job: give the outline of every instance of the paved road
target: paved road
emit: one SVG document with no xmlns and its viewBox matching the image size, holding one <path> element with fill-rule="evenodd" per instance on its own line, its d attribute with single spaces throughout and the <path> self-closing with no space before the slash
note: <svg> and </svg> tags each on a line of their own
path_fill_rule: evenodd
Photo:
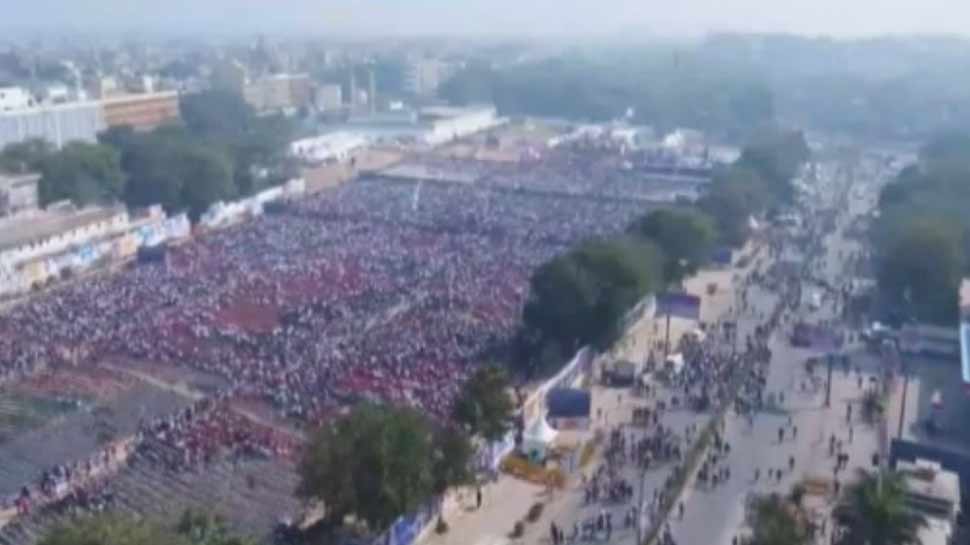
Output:
<svg viewBox="0 0 970 545">
<path fill-rule="evenodd" d="M 849 469 L 837 474 L 841 484 L 860 467 L 868 467 L 873 453 L 879 450 L 879 426 L 863 424 L 860 420 L 861 399 L 870 375 L 878 370 L 868 366 L 858 375 L 854 372 L 844 373 L 840 370 L 834 373 L 830 408 L 825 406 L 825 389 L 822 379 L 814 386 L 803 365 L 804 361 L 819 352 L 792 347 L 787 339 L 790 329 L 784 328 L 771 338 L 772 360 L 767 378 L 767 393 L 786 392 L 785 402 L 777 411 L 759 413 L 750 424 L 746 419 L 731 415 L 726 420 L 726 438 L 733 448 L 729 460 L 733 475 L 729 481 L 713 489 L 696 484 L 688 491 L 684 518 L 671 521 L 672 533 L 679 545 L 728 545 L 743 531 L 746 499 L 752 494 L 780 493 L 787 494 L 793 484 L 807 478 L 833 480 L 835 459 L 829 455 L 829 438 L 833 436 L 842 441 L 843 451 L 849 455 Z M 855 243 L 847 240 L 842 233 L 848 219 L 841 219 L 835 232 L 827 233 L 821 242 L 825 252 L 813 263 L 814 274 L 835 285 L 841 285 L 845 280 L 842 256 L 856 250 Z M 826 302 L 820 310 L 811 310 L 804 304 L 794 314 L 794 318 L 815 322 L 835 318 L 837 310 L 833 302 Z M 823 514 L 833 497 L 810 498 L 809 503 Z M 867 212 L 866 206 L 860 200 L 848 208 L 855 214 Z M 833 207 L 832 192 L 827 192 L 819 208 Z M 846 421 L 847 406 L 850 402 L 855 407 L 852 423 Z M 781 479 L 767 479 L 768 469 L 781 471 Z M 789 470 L 789 459 L 795 460 L 794 470 Z M 819 378 L 825 377 L 823 369 L 815 371 Z M 784 440 L 779 442 L 779 429 L 784 432 Z M 845 179 L 836 181 L 836 185 L 847 184 Z M 755 480 L 755 471 L 760 471 L 760 478 Z M 858 387 L 861 375 L 863 388 Z M 809 387 L 802 391 L 803 382 Z"/>
</svg>

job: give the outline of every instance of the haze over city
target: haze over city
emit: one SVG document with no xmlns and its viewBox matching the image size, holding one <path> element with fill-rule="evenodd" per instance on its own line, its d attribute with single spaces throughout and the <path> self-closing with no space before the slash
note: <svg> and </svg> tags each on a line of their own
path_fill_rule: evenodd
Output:
<svg viewBox="0 0 970 545">
<path fill-rule="evenodd" d="M 0 22 L 0 545 L 970 545 L 970 198 L 970 3 L 950 0 L 166 0 L 7 0 Z"/>
<path fill-rule="evenodd" d="M 952 0 L 927 0 L 919 3 L 906 0 L 793 0 L 782 2 L 766 0 L 682 0 L 674 3 L 657 0 L 534 0 L 526 3 L 507 0 L 224 0 L 152 2 L 141 0 L 39 0 L 30 2 L 11 2 L 0 24 L 0 28 L 68 29 L 78 31 L 104 29 L 116 31 L 139 29 L 166 30 L 180 33 L 209 31 L 220 35 L 241 32 L 295 32 L 323 35 L 510 35 L 592 35 L 608 37 L 614 32 L 651 33 L 664 36 L 695 35 L 713 31 L 778 32 L 855 37 L 890 33 L 913 34 L 970 34 L 970 5 Z"/>
</svg>

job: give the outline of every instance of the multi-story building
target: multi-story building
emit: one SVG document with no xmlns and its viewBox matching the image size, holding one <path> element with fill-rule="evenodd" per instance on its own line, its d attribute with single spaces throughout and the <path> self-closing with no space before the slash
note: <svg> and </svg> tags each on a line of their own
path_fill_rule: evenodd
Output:
<svg viewBox="0 0 970 545">
<path fill-rule="evenodd" d="M 275 74 L 254 79 L 250 78 L 249 72 L 238 60 L 225 60 L 214 67 L 211 82 L 213 88 L 228 91 L 242 96 L 247 103 L 258 112 L 288 111 L 309 105 L 314 98 L 312 82 L 307 74 Z"/>
<path fill-rule="evenodd" d="M 31 94 L 25 89 L 21 87 L 0 87 L 0 112 L 19 110 L 28 108 L 34 105 L 34 100 Z"/>
<path fill-rule="evenodd" d="M 38 186 L 41 174 L 31 173 L 12 175 L 0 173 L 0 218 L 13 215 L 25 211 L 37 210 L 39 201 L 38 194 Z"/>
<path fill-rule="evenodd" d="M 258 112 L 286 111 L 309 105 L 312 95 L 312 86 L 308 75 L 302 74 L 278 74 L 257 79 L 246 84 L 243 90 L 243 98 Z"/>
<path fill-rule="evenodd" d="M 130 126 L 137 130 L 150 130 L 167 123 L 173 122 L 179 119 L 179 96 L 177 91 L 126 95 L 108 99 L 102 101 L 106 127 Z"/>
<path fill-rule="evenodd" d="M 323 111 L 331 111 L 340 109 L 343 105 L 343 95 L 341 86 L 338 84 L 326 84 L 318 87 L 315 94 L 315 105 L 318 110 Z"/>
<path fill-rule="evenodd" d="M 407 90 L 417 95 L 425 96 L 434 94 L 442 83 L 453 73 L 453 67 L 449 64 L 439 60 L 433 59 L 418 59 L 410 62 L 407 66 L 405 77 L 405 86 Z"/>
<path fill-rule="evenodd" d="M 115 77 L 108 76 L 97 76 L 89 80 L 86 84 L 86 88 L 87 96 L 91 99 L 105 99 L 122 93 L 122 90 Z"/>
<path fill-rule="evenodd" d="M 79 141 L 96 142 L 97 134 L 105 129 L 103 106 L 98 102 L 75 102 L 71 103 L 39 106 L 9 111 L 0 111 L 0 149 L 10 144 L 33 139 L 43 139 L 58 148 L 71 141 Z"/>
</svg>

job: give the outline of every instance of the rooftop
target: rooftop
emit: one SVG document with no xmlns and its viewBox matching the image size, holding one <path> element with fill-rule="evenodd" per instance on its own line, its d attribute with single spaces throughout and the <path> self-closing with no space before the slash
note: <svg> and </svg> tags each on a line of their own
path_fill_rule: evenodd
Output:
<svg viewBox="0 0 970 545">
<path fill-rule="evenodd" d="M 21 185 L 28 184 L 34 184 L 40 179 L 41 175 L 38 173 L 29 173 L 13 174 L 0 172 L 0 189 L 5 189 L 14 188 Z"/>
<path fill-rule="evenodd" d="M 71 208 L 64 211 L 41 211 L 36 213 L 19 215 L 0 221 L 0 253 L 32 242 L 39 241 L 90 224 L 106 220 L 123 211 L 122 207 L 107 207 L 105 208 L 90 208 L 78 210 Z"/>
<path fill-rule="evenodd" d="M 947 511 L 959 510 L 960 500 L 960 483 L 958 474 L 943 469 L 940 464 L 918 459 L 913 463 L 900 461 L 896 468 L 906 476 L 905 481 L 910 502 L 916 503 L 915 507 L 925 511 L 932 511 L 936 508 Z"/>
</svg>

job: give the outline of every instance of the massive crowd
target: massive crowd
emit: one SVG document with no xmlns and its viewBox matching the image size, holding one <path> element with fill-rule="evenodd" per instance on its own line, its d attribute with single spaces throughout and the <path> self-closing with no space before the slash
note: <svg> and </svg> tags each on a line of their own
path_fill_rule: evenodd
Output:
<svg viewBox="0 0 970 545">
<path fill-rule="evenodd" d="M 503 346 L 515 330 L 527 292 L 529 276 L 538 265 L 581 240 L 617 232 L 643 210 L 641 205 L 483 190 L 465 186 L 364 180 L 351 183 L 258 219 L 170 248 L 164 263 L 139 264 L 122 273 L 79 281 L 14 307 L 0 317 L 0 382 L 30 373 L 43 364 L 93 365 L 108 360 L 180 365 L 220 377 L 225 382 L 224 395 L 267 400 L 280 414 L 314 420 L 358 399 L 372 398 L 413 404 L 443 417 L 469 368 Z"/>
</svg>

